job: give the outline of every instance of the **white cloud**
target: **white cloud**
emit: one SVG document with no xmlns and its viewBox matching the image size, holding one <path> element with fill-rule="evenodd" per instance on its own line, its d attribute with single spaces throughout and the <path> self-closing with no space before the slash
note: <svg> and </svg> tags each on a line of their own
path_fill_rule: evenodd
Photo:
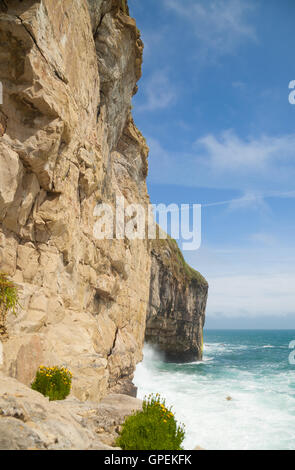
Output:
<svg viewBox="0 0 295 470">
<path fill-rule="evenodd" d="M 206 153 L 202 160 L 215 171 L 252 172 L 264 172 L 274 165 L 278 162 L 283 163 L 294 162 L 295 134 L 278 137 L 262 136 L 259 138 L 250 138 L 246 140 L 240 139 L 231 129 L 223 132 L 219 138 L 211 134 L 209 134 L 197 140 L 196 144 L 203 147 Z"/>
<path fill-rule="evenodd" d="M 295 297 L 294 285 L 295 281 L 295 273 L 278 273 L 280 274 L 265 275 L 237 276 L 217 277 L 209 279 L 210 291 L 208 301 L 207 313 L 211 316 L 217 316 L 221 315 L 226 317 L 233 318 L 242 317 L 246 315 L 250 317 L 277 316 L 282 316 L 294 313 Z"/>
<path fill-rule="evenodd" d="M 150 77 L 146 78 L 142 86 L 143 92 L 145 99 L 145 103 L 137 106 L 137 111 L 153 111 L 166 108 L 175 103 L 177 95 L 175 90 L 169 78 L 169 74 L 167 70 L 161 70 L 153 73 Z"/>
<path fill-rule="evenodd" d="M 265 200 L 265 196 L 262 194 L 248 191 L 241 197 L 237 199 L 234 199 L 228 202 L 227 210 L 232 212 L 234 211 L 246 209 L 256 210 L 260 212 L 265 214 L 270 213 L 270 209 L 268 205 Z"/>
<path fill-rule="evenodd" d="M 199 138 L 188 152 L 178 153 L 174 151 L 169 152 L 165 149 L 158 145 L 156 158 L 151 148 L 150 157 L 152 161 L 150 178 L 153 182 L 162 183 L 177 184 L 186 186 L 233 189 L 243 191 L 245 194 L 242 199 L 232 201 L 232 202 L 231 208 L 253 204 L 262 206 L 265 195 L 269 197 L 273 196 L 292 197 L 292 190 L 295 178 L 295 134 L 274 137 L 265 135 L 255 138 L 242 139 L 230 129 L 217 136 L 209 134 Z M 220 202 L 227 205 L 231 201 Z M 169 160 L 166 158 L 169 153 Z"/>
<path fill-rule="evenodd" d="M 255 29 L 248 19 L 248 15 L 255 9 L 255 2 L 244 0 L 208 0 L 204 1 L 198 0 L 165 0 L 166 7 L 172 10 L 189 22 L 202 47 L 203 51 L 208 54 L 217 56 L 232 53 L 238 48 L 240 44 L 246 41 L 256 41 L 256 36 Z"/>
<path fill-rule="evenodd" d="M 288 246 L 275 238 L 274 234 L 269 232 L 253 234 L 252 240 L 256 242 L 243 248 L 239 245 L 226 246 L 222 245 L 217 246 L 203 245 L 200 250 L 186 254 L 186 259 L 190 265 L 202 273 L 206 278 L 209 284 L 209 293 L 206 317 L 214 318 L 242 318 L 249 319 L 268 317 L 282 317 L 294 314 L 295 298 L 295 253 L 294 246 Z"/>
<path fill-rule="evenodd" d="M 294 197 L 290 191 L 290 193 L 263 193 L 250 191 L 246 191 L 241 197 L 228 200 L 212 202 L 213 203 L 206 203 L 202 204 L 202 208 L 210 207 L 223 206 L 227 206 L 227 211 L 232 212 L 237 210 L 250 209 L 254 209 L 264 213 L 269 213 L 270 211 L 269 205 L 266 203 L 265 199 L 272 197 L 282 197 L 283 194 L 287 197 Z"/>
</svg>

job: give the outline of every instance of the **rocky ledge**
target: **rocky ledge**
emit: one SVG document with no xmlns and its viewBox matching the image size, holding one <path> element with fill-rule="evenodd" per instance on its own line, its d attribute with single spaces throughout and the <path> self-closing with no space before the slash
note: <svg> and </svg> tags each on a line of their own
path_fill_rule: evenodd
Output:
<svg viewBox="0 0 295 470">
<path fill-rule="evenodd" d="M 99 403 L 83 402 L 74 397 L 70 397 L 60 402 L 51 402 L 41 394 L 30 389 L 16 380 L 0 375 L 0 450 L 114 450 L 113 446 L 121 426 L 124 421 L 125 417 L 142 408 L 142 401 L 125 395 L 111 394 Z"/>
</svg>

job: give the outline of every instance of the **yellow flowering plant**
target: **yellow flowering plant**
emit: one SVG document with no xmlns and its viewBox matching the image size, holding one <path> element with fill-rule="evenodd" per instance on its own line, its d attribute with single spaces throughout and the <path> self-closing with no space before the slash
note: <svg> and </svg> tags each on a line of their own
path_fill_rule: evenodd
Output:
<svg viewBox="0 0 295 470">
<path fill-rule="evenodd" d="M 57 400 L 62 400 L 66 398 L 69 394 L 71 389 L 72 378 L 72 374 L 69 370 L 64 367 L 52 366 L 54 367 L 46 367 L 41 365 L 38 370 L 34 381 L 31 386 L 32 389 L 41 393 L 45 396 L 49 398 L 50 401 Z"/>
<path fill-rule="evenodd" d="M 172 410 L 166 406 L 165 399 L 161 398 L 159 394 L 154 395 L 152 394 L 144 398 L 142 411 L 137 412 L 126 419 L 119 436 L 116 441 L 116 446 L 120 447 L 124 450 L 182 450 L 181 445 L 185 436 L 185 432 L 184 425 L 178 425 Z"/>
</svg>

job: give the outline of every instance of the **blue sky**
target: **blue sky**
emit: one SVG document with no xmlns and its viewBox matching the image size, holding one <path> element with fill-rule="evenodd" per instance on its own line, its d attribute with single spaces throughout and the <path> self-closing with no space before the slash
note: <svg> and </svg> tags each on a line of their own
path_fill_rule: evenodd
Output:
<svg viewBox="0 0 295 470">
<path fill-rule="evenodd" d="M 295 79 L 295 69 L 293 53 L 295 6 L 294 0 L 150 0 L 143 1 L 129 0 L 131 15 L 135 17 L 145 45 L 143 75 L 133 104 L 135 121 L 145 136 L 150 147 L 148 187 L 152 203 L 202 203 L 202 244 L 200 250 L 184 253 L 186 260 L 207 277 L 210 286 L 206 327 L 211 328 L 295 328 L 295 218 L 295 106 L 289 103 L 289 82 Z"/>
</svg>

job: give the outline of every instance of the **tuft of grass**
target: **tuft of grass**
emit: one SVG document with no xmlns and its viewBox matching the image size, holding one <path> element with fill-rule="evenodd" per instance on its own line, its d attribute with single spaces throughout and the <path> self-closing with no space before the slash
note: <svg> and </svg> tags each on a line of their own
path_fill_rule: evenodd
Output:
<svg viewBox="0 0 295 470">
<path fill-rule="evenodd" d="M 122 10 L 125 15 L 129 16 L 129 9 L 128 5 L 127 0 L 122 0 L 121 7 Z"/>
<path fill-rule="evenodd" d="M 53 366 L 55 367 L 46 367 L 41 365 L 38 370 L 34 381 L 31 386 L 32 389 L 40 393 L 49 398 L 50 401 L 57 400 L 63 400 L 69 395 L 71 388 L 72 379 L 72 375 L 70 371 L 63 367 Z"/>
<path fill-rule="evenodd" d="M 128 417 L 124 423 L 120 434 L 116 441 L 115 445 L 119 447 L 123 450 L 183 450 L 181 446 L 185 436 L 184 425 L 178 425 L 171 408 L 166 408 L 165 400 L 158 394 L 154 395 L 150 395 L 143 400 L 143 409 Z"/>
<path fill-rule="evenodd" d="M 6 336 L 6 318 L 8 313 L 11 312 L 16 316 L 18 306 L 20 306 L 19 301 L 18 288 L 13 282 L 9 280 L 7 275 L 0 271 L 0 335 Z"/>
</svg>

